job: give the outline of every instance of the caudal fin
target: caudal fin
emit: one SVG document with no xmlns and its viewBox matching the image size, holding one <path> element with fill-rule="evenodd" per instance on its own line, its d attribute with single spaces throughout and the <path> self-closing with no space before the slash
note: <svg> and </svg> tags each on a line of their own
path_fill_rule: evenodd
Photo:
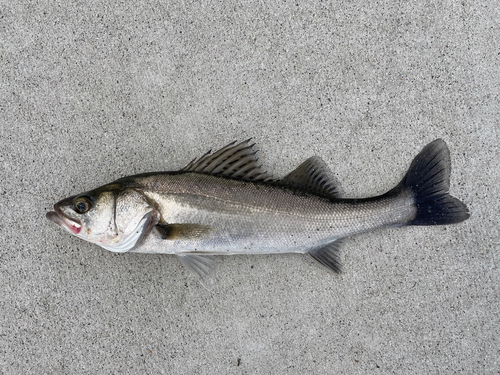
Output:
<svg viewBox="0 0 500 375">
<path fill-rule="evenodd" d="M 416 217 L 411 221 L 406 225 L 441 225 L 461 222 L 467 219 L 470 215 L 467 208 L 464 203 L 453 197 L 449 193 L 451 165 L 449 151 L 445 142 L 441 139 L 437 139 L 426 146 L 414 159 L 407 173 L 397 188 L 409 188 L 414 193 L 417 209 Z"/>
</svg>

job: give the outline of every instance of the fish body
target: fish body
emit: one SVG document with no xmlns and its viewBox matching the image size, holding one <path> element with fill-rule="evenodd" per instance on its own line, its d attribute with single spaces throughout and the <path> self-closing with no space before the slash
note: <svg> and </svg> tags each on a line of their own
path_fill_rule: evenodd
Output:
<svg viewBox="0 0 500 375">
<path fill-rule="evenodd" d="M 295 253 L 306 253 L 313 247 L 322 246 L 344 237 L 386 225 L 403 224 L 415 215 L 415 209 L 410 196 L 394 196 L 377 199 L 352 200 L 331 200 L 327 198 L 305 193 L 274 184 L 258 183 L 228 179 L 198 173 L 158 174 L 145 177 L 137 177 L 133 180 L 144 189 L 143 194 L 158 205 L 158 210 L 165 223 L 185 223 L 196 224 L 207 228 L 207 232 L 195 238 L 172 237 L 168 242 L 164 240 L 144 243 L 132 251 L 139 252 L 159 252 L 173 254 L 195 252 L 202 252 L 214 254 L 230 254 Z"/>
<path fill-rule="evenodd" d="M 376 197 L 360 199 L 343 198 L 338 184 L 325 163 L 317 157 L 310 158 L 282 179 L 274 179 L 259 167 L 252 146 L 246 142 L 231 144 L 212 154 L 208 153 L 179 171 L 141 174 L 120 179 L 91 191 L 67 198 L 57 203 L 47 217 L 78 237 L 97 244 L 109 251 L 175 254 L 186 266 L 204 279 L 212 275 L 214 267 L 213 255 L 288 253 L 307 253 L 331 270 L 340 271 L 339 248 L 343 239 L 352 235 L 386 226 L 451 224 L 465 220 L 469 217 L 466 205 L 448 194 L 450 171 L 449 151 L 444 141 L 436 140 L 428 145 L 417 155 L 401 183 L 385 194 Z"/>
</svg>

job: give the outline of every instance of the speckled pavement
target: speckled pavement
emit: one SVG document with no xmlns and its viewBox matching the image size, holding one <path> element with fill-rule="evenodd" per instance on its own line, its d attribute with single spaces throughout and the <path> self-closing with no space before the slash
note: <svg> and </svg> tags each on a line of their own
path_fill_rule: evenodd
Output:
<svg viewBox="0 0 500 375">
<path fill-rule="evenodd" d="M 500 6 L 497 1 L 439 3 L 378 1 L 330 2 L 161 2 L 129 1 L 49 2 L 0 2 L 0 374 L 443 374 L 497 374 L 500 370 L 500 243 L 499 236 Z M 222 257 L 215 289 L 209 292 L 172 256 L 115 254 L 70 236 L 44 217 L 57 200 L 139 172 L 179 169 L 204 152 L 253 136 L 264 167 L 278 177 L 286 174 L 306 158 L 317 154 L 329 164 L 348 197 L 364 197 L 382 193 L 396 185 L 419 150 L 436 137 L 446 140 L 452 159 L 451 193 L 468 205 L 472 217 L 464 223 L 439 227 L 386 228 L 347 239 L 342 250 L 343 273 L 335 276 L 302 255 Z"/>
</svg>

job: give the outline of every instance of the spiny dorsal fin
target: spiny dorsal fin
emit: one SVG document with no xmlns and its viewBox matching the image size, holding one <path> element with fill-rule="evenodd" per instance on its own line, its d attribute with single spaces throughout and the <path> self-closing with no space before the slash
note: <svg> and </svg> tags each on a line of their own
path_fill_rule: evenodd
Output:
<svg viewBox="0 0 500 375">
<path fill-rule="evenodd" d="M 273 181 L 273 179 L 267 172 L 263 171 L 257 162 L 258 160 L 255 156 L 256 152 L 253 149 L 254 144 L 249 144 L 250 139 L 237 144 L 233 142 L 223 148 L 212 154 L 210 151 L 198 159 L 195 159 L 182 169 L 182 171 L 189 172 L 193 172 L 216 175 L 240 179 L 248 181 Z"/>
<path fill-rule="evenodd" d="M 283 185 L 300 189 L 331 199 L 340 197 L 341 193 L 339 185 L 336 179 L 324 161 L 318 157 L 314 156 L 309 158 L 300 165 L 293 171 L 284 177 L 280 182 Z"/>
<path fill-rule="evenodd" d="M 344 239 L 339 239 L 325 246 L 311 250 L 307 253 L 310 255 L 317 261 L 330 270 L 339 273 L 341 270 L 341 263 L 339 258 L 340 247 Z"/>
</svg>

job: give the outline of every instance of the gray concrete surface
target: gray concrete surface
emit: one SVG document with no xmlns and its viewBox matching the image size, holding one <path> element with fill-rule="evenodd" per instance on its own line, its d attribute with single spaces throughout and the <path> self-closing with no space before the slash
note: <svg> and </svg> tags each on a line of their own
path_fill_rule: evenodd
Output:
<svg viewBox="0 0 500 375">
<path fill-rule="evenodd" d="M 0 374 L 321 374 L 498 373 L 500 369 L 499 227 L 500 7 L 496 1 L 432 2 L 353 1 L 327 2 L 149 2 L 143 1 L 37 2 L 2 1 L 0 7 Z M 227 257 L 221 260 L 216 290 L 208 293 L 173 257 L 111 253 L 70 236 L 44 218 L 55 201 L 132 173 L 176 169 L 207 150 L 250 137 L 256 139 L 264 166 L 277 176 L 286 174 L 306 157 L 319 154 L 332 168 L 348 196 L 370 196 L 390 189 L 401 177 L 418 150 L 437 137 L 447 140 L 452 158 L 451 193 L 467 203 L 473 216 L 465 223 L 450 226 L 393 228 L 360 235 L 345 242 L 342 254 L 344 272 L 336 277 L 300 255 Z"/>
</svg>

